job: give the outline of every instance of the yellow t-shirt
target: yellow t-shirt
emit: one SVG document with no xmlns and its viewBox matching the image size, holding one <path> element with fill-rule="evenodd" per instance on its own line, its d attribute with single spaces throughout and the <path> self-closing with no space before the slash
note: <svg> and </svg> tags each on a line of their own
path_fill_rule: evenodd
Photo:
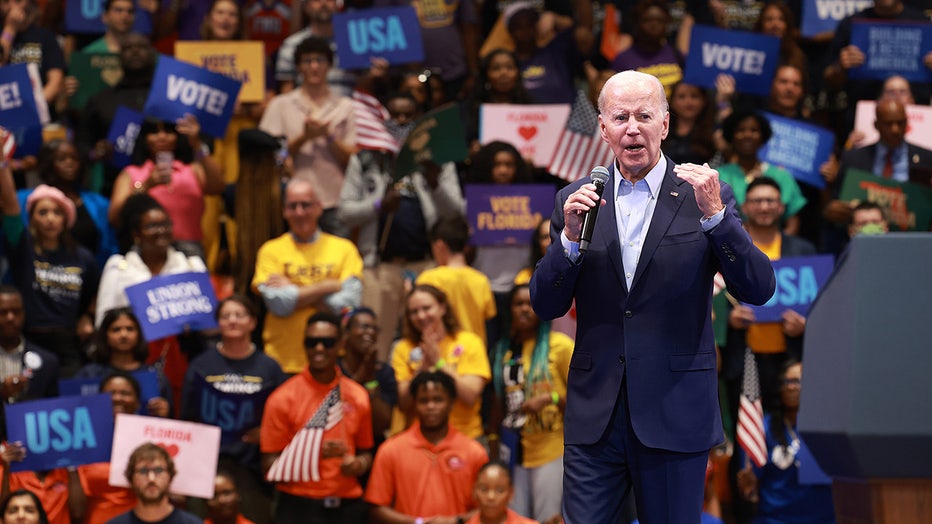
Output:
<svg viewBox="0 0 932 524">
<path fill-rule="evenodd" d="M 345 239 L 321 232 L 316 241 L 309 243 L 297 243 L 289 232 L 264 243 L 257 254 L 256 269 L 252 284 L 255 289 L 273 274 L 282 274 L 298 286 L 307 286 L 328 279 L 343 281 L 351 277 L 362 279 L 363 262 L 355 245 Z M 265 352 L 279 363 L 285 372 L 293 374 L 301 371 L 308 365 L 303 344 L 306 320 L 317 311 L 312 307 L 302 307 L 285 317 L 276 316 L 270 312 L 266 315 L 263 333 Z"/>
<path fill-rule="evenodd" d="M 478 335 L 484 343 L 487 339 L 485 320 L 493 318 L 496 314 L 495 301 L 490 282 L 487 276 L 481 272 L 469 266 L 461 267 L 439 266 L 422 272 L 416 280 L 416 284 L 426 284 L 434 286 L 445 293 L 461 328 Z"/>
<path fill-rule="evenodd" d="M 782 323 L 778 322 L 768 322 L 766 323 L 757 323 L 749 326 L 746 335 L 746 343 L 755 353 L 768 354 L 782 353 L 786 351 L 786 340 L 782 328 Z M 778 235 L 776 240 L 770 244 L 766 245 L 754 243 L 771 261 L 779 260 L 782 247 L 782 236 Z"/>
<path fill-rule="evenodd" d="M 441 357 L 448 365 L 452 365 L 458 375 L 476 375 L 488 381 L 491 375 L 485 344 L 476 334 L 461 330 L 454 335 L 445 337 L 439 344 Z M 421 349 L 407 339 L 400 339 L 393 349 L 391 363 L 400 387 L 406 388 L 419 370 L 423 356 Z M 481 401 L 470 407 L 457 400 L 452 409 L 450 416 L 450 424 L 460 432 L 472 438 L 476 438 L 482 435 L 483 431 L 480 413 Z"/>
</svg>

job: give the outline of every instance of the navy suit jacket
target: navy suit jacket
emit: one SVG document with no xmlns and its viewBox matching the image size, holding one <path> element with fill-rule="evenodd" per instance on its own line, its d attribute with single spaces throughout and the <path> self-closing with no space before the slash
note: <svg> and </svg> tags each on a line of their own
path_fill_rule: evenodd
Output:
<svg viewBox="0 0 932 524">
<path fill-rule="evenodd" d="M 839 194 L 844 182 L 844 176 L 848 168 L 854 168 L 873 173 L 874 164 L 877 153 L 877 142 L 863 147 L 846 151 L 842 155 L 838 173 L 834 185 L 835 195 Z M 917 169 L 928 168 L 932 163 L 932 151 L 907 142 L 908 171 L 911 175 Z"/>
<path fill-rule="evenodd" d="M 722 199 L 727 207 L 723 221 L 706 234 L 700 226 L 701 215 L 691 186 L 674 175 L 670 158 L 630 291 L 626 287 L 616 224 L 614 200 L 616 170 L 613 165 L 603 197 L 607 203 L 599 210 L 590 249 L 573 264 L 565 255 L 559 236 L 564 227 L 563 204 L 570 194 L 590 180 L 581 178 L 558 193 L 552 218 L 551 244 L 532 276 L 530 287 L 533 307 L 542 320 L 563 316 L 575 298 L 578 324 L 575 349 L 570 364 L 565 421 L 566 444 L 593 444 L 603 436 L 625 378 L 630 422 L 639 441 L 649 447 L 679 452 L 700 452 L 724 440 L 719 406 L 715 348 L 711 323 L 711 293 L 714 274 L 722 271 L 730 292 L 741 301 L 763 305 L 775 291 L 774 274 L 769 259 L 754 246 L 741 223 L 731 188 L 722 183 Z"/>
</svg>

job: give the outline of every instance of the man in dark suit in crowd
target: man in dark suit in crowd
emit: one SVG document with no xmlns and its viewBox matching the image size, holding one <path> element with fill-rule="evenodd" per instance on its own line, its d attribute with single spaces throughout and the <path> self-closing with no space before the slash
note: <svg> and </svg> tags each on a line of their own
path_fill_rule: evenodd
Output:
<svg viewBox="0 0 932 524">
<path fill-rule="evenodd" d="M 559 192 L 552 218 L 551 245 L 531 278 L 533 308 L 543 320 L 563 316 L 575 298 L 578 317 L 577 343 L 570 367 L 565 429 L 564 517 L 567 524 L 619 523 L 623 495 L 633 487 L 640 521 L 645 524 L 697 522 L 702 509 L 705 471 L 709 449 L 723 440 L 717 388 L 716 357 L 711 324 L 711 293 L 714 274 L 721 271 L 732 294 L 745 303 L 764 304 L 776 287 L 770 260 L 753 245 L 741 223 L 730 187 L 719 183 L 717 172 L 706 165 L 676 165 L 659 150 L 669 130 L 669 110 L 661 83 L 653 76 L 627 70 L 608 79 L 599 97 L 599 123 L 603 140 L 610 145 L 616 157 L 602 200 L 591 182 L 581 179 Z M 590 208 L 602 204 L 588 251 L 578 252 L 583 220 Z"/>
<path fill-rule="evenodd" d="M 22 329 L 25 321 L 25 315 L 22 296 L 16 288 L 8 285 L 0 285 L 0 362 L 0 396 L 6 404 L 21 400 L 30 400 L 58 396 L 59 363 L 58 358 L 51 352 L 37 346 L 24 338 Z"/>
</svg>

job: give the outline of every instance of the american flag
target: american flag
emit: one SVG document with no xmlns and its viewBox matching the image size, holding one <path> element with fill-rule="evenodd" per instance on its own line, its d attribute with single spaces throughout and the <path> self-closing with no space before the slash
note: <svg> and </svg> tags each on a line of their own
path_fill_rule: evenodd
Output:
<svg viewBox="0 0 932 524">
<path fill-rule="evenodd" d="M 744 362 L 744 373 L 736 431 L 738 443 L 756 467 L 763 467 L 767 462 L 767 453 L 763 422 L 763 413 L 761 401 L 757 367 L 754 356 L 750 348 L 746 348 Z"/>
<path fill-rule="evenodd" d="M 597 112 L 583 91 L 578 91 L 569 116 L 566 127 L 558 141 L 555 152 L 548 169 L 550 173 L 571 182 L 589 173 L 594 165 L 608 166 L 612 164 L 614 156 L 607 143 L 602 140 L 599 130 Z"/>
<path fill-rule="evenodd" d="M 319 463 L 324 433 L 339 423 L 343 416 L 343 408 L 338 384 L 327 396 L 312 417 L 295 435 L 268 471 L 266 479 L 270 482 L 299 482 L 320 481 Z"/>
<path fill-rule="evenodd" d="M 398 152 L 400 145 L 396 139 L 386 128 L 385 121 L 389 119 L 389 113 L 377 98 L 369 94 L 356 90 L 352 94 L 354 105 L 354 117 L 356 126 L 357 140 L 356 145 L 361 149 Z"/>
</svg>

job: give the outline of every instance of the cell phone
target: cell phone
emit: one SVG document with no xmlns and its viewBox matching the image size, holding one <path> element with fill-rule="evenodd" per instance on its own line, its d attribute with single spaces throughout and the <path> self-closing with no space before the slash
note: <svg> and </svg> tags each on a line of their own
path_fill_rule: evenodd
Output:
<svg viewBox="0 0 932 524">
<path fill-rule="evenodd" d="M 171 173 L 171 167 L 174 160 L 174 155 L 172 151 L 160 151 L 156 153 L 155 163 L 157 167 L 162 168 L 167 168 Z M 171 181 L 171 176 L 169 173 L 169 179 L 164 183 L 169 184 Z"/>
</svg>

